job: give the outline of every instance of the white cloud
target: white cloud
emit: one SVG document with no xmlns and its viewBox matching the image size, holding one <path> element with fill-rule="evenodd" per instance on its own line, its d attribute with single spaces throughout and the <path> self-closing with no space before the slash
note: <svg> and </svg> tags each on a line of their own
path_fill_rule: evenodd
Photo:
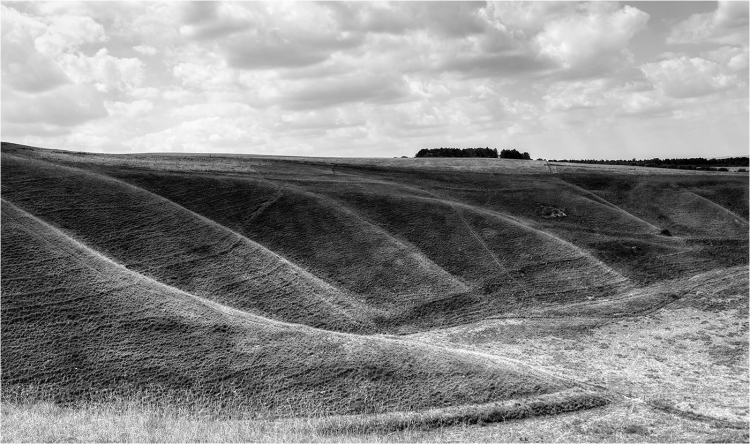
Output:
<svg viewBox="0 0 750 444">
<path fill-rule="evenodd" d="M 748 67 L 748 47 L 743 48 L 730 46 L 724 46 L 716 50 L 708 52 L 708 58 L 727 68 L 729 71 L 737 71 L 746 70 Z"/>
<path fill-rule="evenodd" d="M 103 102 L 110 116 L 119 116 L 131 118 L 144 116 L 145 115 L 154 108 L 153 103 L 147 100 L 139 100 L 131 102 L 110 102 L 112 101 Z"/>
<path fill-rule="evenodd" d="M 139 58 L 120 58 L 109 55 L 107 48 L 102 48 L 93 57 L 88 57 L 82 54 L 63 54 L 60 59 L 66 73 L 76 84 L 93 83 L 100 92 L 126 92 L 141 85 L 145 75 L 144 64 Z"/>
<path fill-rule="evenodd" d="M 161 95 L 160 89 L 153 87 L 137 87 L 139 88 L 134 88 L 129 91 L 130 96 L 136 99 L 155 99 Z"/>
<path fill-rule="evenodd" d="M 239 141 L 246 146 L 250 146 L 263 142 L 253 131 L 253 125 L 245 118 L 223 118 L 212 116 L 186 121 L 178 125 L 159 132 L 152 133 L 133 138 L 124 144 L 132 149 L 141 152 L 153 152 L 164 151 L 168 152 L 179 151 L 197 152 L 208 151 L 216 144 L 226 144 L 231 146 L 235 142 Z M 218 140 L 217 135 L 222 138 Z"/>
<path fill-rule="evenodd" d="M 615 69 L 632 59 L 632 55 L 626 46 L 635 33 L 643 29 L 648 21 L 649 15 L 635 8 L 629 6 L 619 9 L 616 3 L 596 2 L 587 4 L 582 11 L 548 23 L 540 34 L 536 37 L 541 53 L 553 59 L 566 69 L 590 72 Z"/>
<path fill-rule="evenodd" d="M 409 155 L 426 146 L 513 146 L 540 156 L 547 145 L 575 154 L 606 145 L 607 137 L 636 129 L 645 150 L 661 146 L 643 144 L 647 136 L 659 141 L 683 137 L 665 133 L 677 121 L 699 126 L 726 118 L 734 125 L 747 115 L 747 44 L 736 37 L 747 34 L 746 4 L 723 3 L 711 14 L 670 17 L 676 25 L 672 41 L 728 43 L 671 47 L 656 39 L 647 52 L 641 46 L 663 23 L 648 23 L 648 16 L 634 7 L 611 2 L 444 2 L 329 2 L 145 2 L 11 2 L 2 4 L 2 134 L 42 146 L 81 147 L 89 150 L 208 151 L 340 155 Z M 635 67 L 632 52 L 650 57 L 644 65 Z M 628 147 L 619 137 L 611 146 Z M 650 33 L 636 34 L 647 25 Z"/>
<path fill-rule="evenodd" d="M 78 48 L 82 43 L 101 42 L 108 40 L 103 26 L 87 16 L 61 15 L 49 17 L 49 24 L 44 33 L 35 39 L 35 46 L 38 51 L 44 54 L 51 55 L 55 55 Z"/>
<path fill-rule="evenodd" d="M 20 13 L 14 9 L 2 5 L 2 57 L 2 74 L 3 84 L 22 91 L 31 92 L 40 92 L 52 89 L 70 81 L 56 62 L 50 57 L 39 53 L 34 46 L 34 38 L 44 32 L 45 26 L 42 22 Z"/>
<path fill-rule="evenodd" d="M 583 108 L 593 108 L 604 105 L 605 99 L 604 94 L 607 90 L 606 82 L 602 80 L 587 81 L 559 82 L 551 86 L 548 94 L 543 97 L 545 101 L 545 109 L 547 112 L 560 111 Z"/>
<path fill-rule="evenodd" d="M 181 103 L 200 95 L 200 94 L 190 91 L 184 89 L 179 87 L 172 87 L 164 90 L 161 95 L 165 100 Z"/>
<path fill-rule="evenodd" d="M 495 1 L 491 1 L 488 5 L 488 12 L 492 19 L 501 23 L 511 29 L 515 29 L 521 32 L 525 36 L 529 38 L 543 31 L 547 24 L 565 17 L 575 12 L 575 4 L 571 2 L 544 1 L 530 2 L 523 1 L 519 2 Z"/>
<path fill-rule="evenodd" d="M 666 104 L 657 92 L 637 92 L 624 95 L 621 100 L 621 105 L 622 109 L 626 114 L 633 115 L 651 115 L 660 112 L 665 112 L 670 110 L 670 106 Z"/>
<path fill-rule="evenodd" d="M 675 44 L 710 42 L 737 45 L 747 45 L 748 39 L 748 1 L 719 1 L 717 11 L 701 14 L 694 14 L 687 19 L 675 25 L 672 29 L 666 43 Z"/>
<path fill-rule="evenodd" d="M 679 98 L 695 97 L 714 93 L 720 91 L 740 87 L 740 82 L 736 75 L 724 73 L 718 64 L 709 60 L 698 58 L 682 57 L 678 59 L 671 59 L 644 65 L 641 68 L 650 81 L 659 89 L 669 96 Z"/>
<path fill-rule="evenodd" d="M 233 90 L 239 86 L 236 82 L 237 74 L 234 70 L 214 64 L 202 64 L 190 62 L 184 62 L 175 64 L 172 70 L 174 78 L 179 79 L 183 86 L 203 90 Z"/>
<path fill-rule="evenodd" d="M 158 50 L 152 46 L 144 45 L 133 46 L 133 50 L 141 54 L 151 56 L 158 54 Z"/>
</svg>

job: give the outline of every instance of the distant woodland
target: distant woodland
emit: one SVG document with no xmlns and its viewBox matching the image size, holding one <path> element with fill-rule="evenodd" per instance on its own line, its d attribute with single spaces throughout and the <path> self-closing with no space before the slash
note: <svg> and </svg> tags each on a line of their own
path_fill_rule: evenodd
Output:
<svg viewBox="0 0 750 444">
<path fill-rule="evenodd" d="M 522 153 L 514 149 L 510 150 L 506 149 L 501 150 L 499 155 L 497 149 L 483 148 L 442 148 L 422 149 L 417 153 L 415 157 L 447 157 L 470 158 L 495 158 L 520 159 L 530 160 L 531 158 L 528 152 Z"/>
<path fill-rule="evenodd" d="M 721 170 L 726 170 L 727 167 L 749 167 L 749 157 L 728 157 L 726 158 L 714 158 L 710 159 L 702 158 L 686 158 L 662 159 L 656 158 L 644 160 L 596 160 L 592 159 L 578 160 L 548 160 L 552 162 L 565 162 L 574 163 L 597 164 L 637 166 L 693 170 L 708 170 L 712 169 Z"/>
<path fill-rule="evenodd" d="M 459 148 L 442 148 L 422 149 L 417 153 L 415 157 L 448 157 L 471 158 L 497 158 L 498 154 L 497 149 L 483 148 L 467 148 L 463 149 Z"/>
</svg>

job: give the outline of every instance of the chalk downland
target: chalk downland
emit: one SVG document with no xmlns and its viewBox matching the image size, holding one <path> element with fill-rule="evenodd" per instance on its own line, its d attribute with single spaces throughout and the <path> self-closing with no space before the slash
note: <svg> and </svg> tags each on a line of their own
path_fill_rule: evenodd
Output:
<svg viewBox="0 0 750 444">
<path fill-rule="evenodd" d="M 264 412 L 275 416 L 373 414 L 361 426 L 395 430 L 411 424 L 448 424 L 591 407 L 607 401 L 600 395 L 579 391 L 572 383 L 513 360 L 415 342 L 392 333 L 437 332 L 439 328 L 502 320 L 501 335 L 530 335 L 553 319 L 562 330 L 569 318 L 590 324 L 649 313 L 690 301 L 689 288 L 674 284 L 715 273 L 728 285 L 747 269 L 747 178 L 726 174 L 619 174 L 624 169 L 572 169 L 556 171 L 544 164 L 475 159 L 454 164 L 445 159 L 317 159 L 252 156 L 162 155 L 100 155 L 38 149 L 3 143 L 2 162 L 2 367 L 4 391 L 40 386 L 58 401 L 86 402 L 96 397 L 153 395 L 187 404 L 218 399 L 225 411 Z M 347 417 L 341 428 L 358 423 Z M 711 307 L 727 302 L 710 299 Z"/>
<path fill-rule="evenodd" d="M 187 401 L 219 395 L 228 408 L 303 414 L 308 411 L 331 414 L 378 413 L 477 404 L 555 393 L 571 387 L 563 381 L 531 375 L 521 366 L 500 363 L 478 356 L 393 339 L 338 333 L 274 321 L 219 304 L 163 284 L 123 267 L 6 201 L 2 201 L 2 252 L 3 284 L 2 319 L 4 388 L 35 382 L 61 401 L 95 400 L 97 393 L 125 395 L 141 390 Z M 292 398 L 298 411 L 286 411 Z"/>
</svg>

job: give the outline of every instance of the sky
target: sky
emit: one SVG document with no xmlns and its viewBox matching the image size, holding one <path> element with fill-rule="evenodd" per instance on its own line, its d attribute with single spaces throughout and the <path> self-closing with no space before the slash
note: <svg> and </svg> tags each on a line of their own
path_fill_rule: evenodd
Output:
<svg viewBox="0 0 750 444">
<path fill-rule="evenodd" d="M 413 156 L 419 149 L 440 147 L 516 149 L 544 159 L 607 159 L 748 156 L 748 2 L 365 2 L 53 2 L 2 2 L 1 140 L 42 147 L 106 153 L 169 152 L 237 153 L 306 156 L 365 157 Z"/>
</svg>

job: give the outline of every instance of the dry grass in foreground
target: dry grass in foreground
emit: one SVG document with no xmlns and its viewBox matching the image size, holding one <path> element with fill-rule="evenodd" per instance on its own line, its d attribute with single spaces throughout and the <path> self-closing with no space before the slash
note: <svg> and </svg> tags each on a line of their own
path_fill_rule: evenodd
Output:
<svg viewBox="0 0 750 444">
<path fill-rule="evenodd" d="M 2 442 L 9 442 L 251 442 L 268 442 L 323 441 L 346 442 L 358 441 L 377 442 L 437 440 L 445 430 L 532 417 L 542 415 L 552 415 L 604 406 L 610 401 L 599 394 L 573 389 L 559 393 L 509 401 L 412 412 L 396 412 L 374 415 L 326 416 L 312 411 L 308 417 L 277 419 L 260 417 L 247 420 L 226 419 L 215 414 L 207 403 L 205 408 L 198 409 L 141 400 L 129 401 L 114 399 L 105 403 L 92 403 L 77 407 L 65 407 L 44 401 L 29 403 L 20 398 L 21 392 L 7 396 L 2 405 Z"/>
<path fill-rule="evenodd" d="M 359 428 L 337 429 L 330 426 L 346 424 L 356 426 L 368 423 L 367 416 L 302 418 L 279 420 L 224 420 L 191 414 L 188 410 L 173 409 L 167 410 L 134 404 L 115 404 L 74 409 L 43 402 L 30 405 L 4 402 L 2 408 L 2 442 L 454 442 L 458 441 L 473 442 L 748 442 L 748 431 L 716 427 L 716 425 L 675 416 L 639 405 L 622 403 L 596 409 L 506 422 L 446 425 L 427 429 L 415 421 L 405 428 L 396 430 Z M 408 414 L 401 418 L 407 422 Z"/>
</svg>

